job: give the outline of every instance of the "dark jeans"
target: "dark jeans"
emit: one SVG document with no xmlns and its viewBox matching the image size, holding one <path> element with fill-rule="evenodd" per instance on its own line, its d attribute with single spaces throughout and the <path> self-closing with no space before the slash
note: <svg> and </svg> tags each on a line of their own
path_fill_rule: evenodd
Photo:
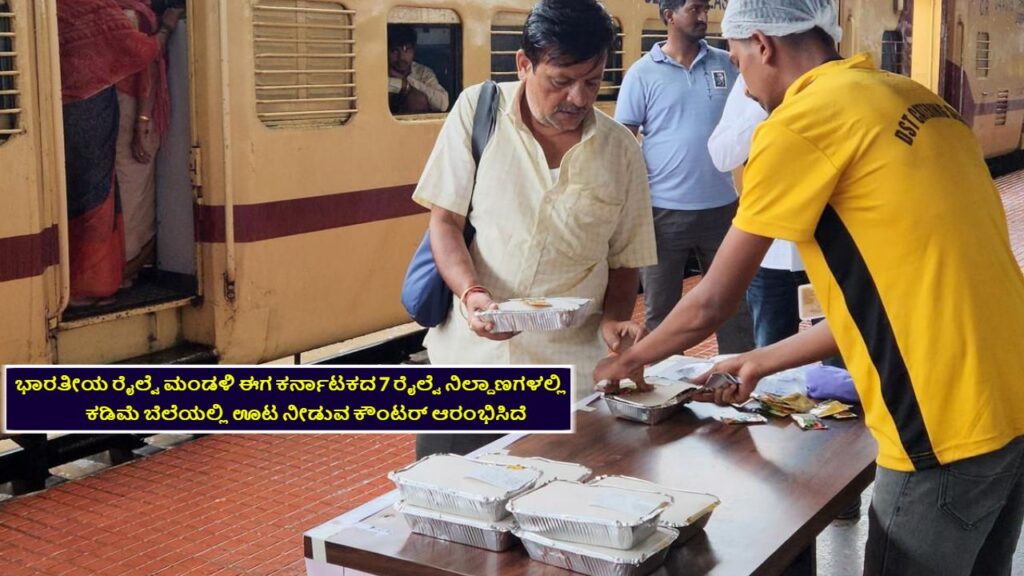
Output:
<svg viewBox="0 0 1024 576">
<path fill-rule="evenodd" d="M 682 289 L 687 261 L 691 252 L 696 254 L 703 275 L 709 269 L 736 212 L 737 206 L 735 202 L 725 206 L 703 210 L 677 210 L 653 208 L 653 215 L 657 247 L 658 264 L 641 269 L 641 278 L 644 290 L 645 320 L 647 330 L 652 331 L 661 323 L 682 297 Z M 745 302 L 741 302 L 735 314 L 719 327 L 716 333 L 719 353 L 739 353 L 751 350 L 754 346 L 750 315 Z"/>
<path fill-rule="evenodd" d="M 746 294 L 746 298 L 752 319 L 755 345 L 760 348 L 773 344 L 797 333 L 800 325 L 798 297 L 798 287 L 809 282 L 806 272 L 794 272 L 786 270 L 778 270 L 761 267 L 751 282 Z M 839 355 L 824 359 L 823 364 L 845 369 L 845 364 Z M 811 324 L 816 323 L 821 320 L 813 320 Z"/>
<path fill-rule="evenodd" d="M 764 347 L 796 334 L 799 328 L 800 321 L 798 307 L 798 286 L 809 283 L 806 273 L 772 269 L 761 267 L 751 282 L 747 290 L 746 297 L 753 323 L 754 340 L 757 347 Z"/>
<path fill-rule="evenodd" d="M 1024 513 L 1024 437 L 1019 437 L 1002 448 L 987 454 L 916 472 L 899 472 L 877 467 L 874 494 L 870 509 L 869 532 L 866 548 L 864 574 L 868 576 L 924 575 L 935 576 L 1010 576 L 1013 554 L 1020 535 Z"/>
</svg>

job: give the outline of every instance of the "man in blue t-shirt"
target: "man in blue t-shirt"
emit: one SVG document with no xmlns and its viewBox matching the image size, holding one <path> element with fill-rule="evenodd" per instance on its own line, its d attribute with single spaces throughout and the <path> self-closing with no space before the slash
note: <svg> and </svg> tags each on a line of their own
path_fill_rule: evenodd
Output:
<svg viewBox="0 0 1024 576">
<path fill-rule="evenodd" d="M 662 322 L 681 297 L 685 268 L 690 253 L 695 251 L 702 272 L 706 272 L 731 224 L 737 208 L 737 195 L 729 174 L 719 172 L 712 162 L 707 147 L 709 137 L 720 119 L 728 94 L 738 74 L 726 51 L 710 47 L 705 40 L 709 7 L 708 0 L 660 0 L 659 9 L 668 31 L 667 41 L 657 44 L 627 71 L 618 97 L 615 118 L 636 134 L 642 134 L 651 192 L 659 264 L 642 270 L 647 330 L 653 330 Z M 723 353 L 742 352 L 753 348 L 753 328 L 745 302 L 732 318 L 717 331 L 719 351 Z"/>
</svg>

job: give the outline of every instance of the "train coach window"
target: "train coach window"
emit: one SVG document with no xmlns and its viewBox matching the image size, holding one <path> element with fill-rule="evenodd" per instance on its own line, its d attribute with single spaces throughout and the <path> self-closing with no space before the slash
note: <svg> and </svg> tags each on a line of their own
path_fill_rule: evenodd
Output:
<svg viewBox="0 0 1024 576">
<path fill-rule="evenodd" d="M 641 34 L 641 56 L 646 55 L 656 43 L 667 41 L 667 32 L 665 24 L 659 19 L 646 19 Z M 716 22 L 709 22 L 707 33 L 705 39 L 710 46 L 728 51 L 728 41 L 721 37 L 720 27 L 720 23 Z"/>
<path fill-rule="evenodd" d="M 495 81 L 513 81 L 517 79 L 515 55 L 522 44 L 523 27 L 528 14 L 513 12 L 498 12 L 492 22 L 491 33 L 491 79 Z M 612 48 L 607 57 L 604 75 L 598 97 L 599 101 L 615 101 L 621 86 L 625 70 L 624 64 L 623 35 L 621 24 L 617 19 L 613 18 L 616 36 Z"/>
<path fill-rule="evenodd" d="M 518 79 L 515 55 L 522 45 L 523 27 L 527 17 L 527 13 L 511 12 L 498 12 L 495 16 L 491 26 L 491 79 L 497 82 L 514 81 Z"/>
<path fill-rule="evenodd" d="M 654 45 L 667 40 L 667 32 L 665 24 L 659 19 L 647 19 L 644 23 L 641 35 L 641 54 L 643 56 L 650 52 Z"/>
<path fill-rule="evenodd" d="M 381 72 L 387 74 L 389 110 L 396 116 L 434 114 L 447 112 L 462 89 L 462 25 L 457 13 L 449 9 L 410 7 L 396 7 L 388 14 L 387 37 L 387 68 Z"/>
<path fill-rule="evenodd" d="M 624 33 L 619 19 L 612 17 L 615 33 L 615 38 L 607 58 L 602 84 L 598 96 L 598 101 L 616 101 L 625 74 L 624 57 Z"/>
<path fill-rule="evenodd" d="M 708 31 L 705 39 L 709 46 L 727 51 L 729 50 L 728 41 L 721 36 L 720 25 L 719 23 L 711 22 L 708 26 Z"/>
<path fill-rule="evenodd" d="M 16 60 L 14 22 L 14 16 L 7 2 L 0 1 L 0 143 L 4 142 L 12 135 L 21 133 L 19 126 L 19 120 L 20 110 L 18 104 L 18 97 Z"/>
<path fill-rule="evenodd" d="M 357 112 L 354 62 L 355 50 L 354 27 L 354 12 L 338 2 L 330 0 L 256 0 L 253 6 L 256 108 L 259 119 L 268 127 L 326 127 L 344 125 Z"/>
<path fill-rule="evenodd" d="M 990 68 L 990 40 L 989 33 L 980 31 L 977 35 L 976 50 L 976 64 L 977 76 L 983 78 L 988 77 Z"/>
<path fill-rule="evenodd" d="M 881 69 L 887 71 L 897 74 L 903 74 L 903 60 L 904 44 L 902 32 L 895 30 L 883 31 L 882 42 Z"/>
<path fill-rule="evenodd" d="M 1007 118 L 1009 107 L 1009 90 L 1002 90 L 997 93 L 995 112 L 995 126 L 1005 126 L 1007 123 Z"/>
</svg>

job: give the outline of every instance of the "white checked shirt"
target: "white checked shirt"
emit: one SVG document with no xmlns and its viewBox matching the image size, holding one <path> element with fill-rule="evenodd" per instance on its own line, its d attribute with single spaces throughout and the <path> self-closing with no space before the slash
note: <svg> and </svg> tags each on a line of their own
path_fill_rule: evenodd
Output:
<svg viewBox="0 0 1024 576">
<path fill-rule="evenodd" d="M 472 210 L 469 219 L 478 230 L 470 251 L 481 284 L 487 287 L 497 301 L 513 298 L 566 296 L 590 298 L 595 301 L 594 312 L 582 326 L 565 330 L 522 333 L 506 341 L 495 342 L 474 335 L 460 314 L 456 294 L 449 320 L 429 332 L 426 343 L 432 364 L 575 364 L 577 398 L 591 392 L 593 367 L 608 351 L 598 331 L 609 268 L 640 268 L 657 262 L 647 175 L 640 146 L 630 132 L 597 109 L 585 120 L 582 139 L 563 157 L 556 182 L 540 145 L 523 122 L 519 108 L 524 93 L 519 82 L 499 84 L 500 104 L 494 133 L 484 153 L 474 183 L 474 164 L 470 144 L 473 119 L 480 85 L 464 90 L 445 123 L 412 199 L 426 207 L 436 205 L 459 214 L 466 214 L 472 193 Z"/>
</svg>

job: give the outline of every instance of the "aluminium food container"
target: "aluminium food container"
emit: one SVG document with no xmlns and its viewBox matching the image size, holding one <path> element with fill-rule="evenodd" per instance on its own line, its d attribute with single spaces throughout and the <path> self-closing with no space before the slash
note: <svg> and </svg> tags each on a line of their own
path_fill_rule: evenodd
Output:
<svg viewBox="0 0 1024 576">
<path fill-rule="evenodd" d="M 436 538 L 497 552 L 508 550 L 515 542 L 515 537 L 511 531 L 515 522 L 510 518 L 495 522 L 484 521 L 422 508 L 403 502 L 395 503 L 395 509 L 402 514 L 412 532 Z"/>
<path fill-rule="evenodd" d="M 532 559 L 540 562 L 591 576 L 645 576 L 651 573 L 664 563 L 672 542 L 679 536 L 675 530 L 668 528 L 658 528 L 655 533 L 631 550 L 624 550 L 559 541 L 516 528 L 514 532 L 522 541 Z"/>
<path fill-rule="evenodd" d="M 705 373 L 713 367 L 714 363 L 707 359 L 675 355 L 645 369 L 646 377 L 659 377 L 674 381 L 685 381 Z"/>
<path fill-rule="evenodd" d="M 715 508 L 720 504 L 720 499 L 712 494 L 676 489 L 640 479 L 623 476 L 600 476 L 589 483 L 595 486 L 607 486 L 664 493 L 672 496 L 674 501 L 660 516 L 659 525 L 678 530 L 679 536 L 674 545 L 680 545 L 703 529 Z"/>
<path fill-rule="evenodd" d="M 565 481 L 556 480 L 508 501 L 508 510 L 514 514 L 517 524 L 524 530 L 554 539 L 619 549 L 630 549 L 655 532 L 660 515 L 673 501 L 670 495 L 620 488 L 595 486 Z"/>
<path fill-rule="evenodd" d="M 647 392 L 611 395 L 604 395 L 605 402 L 612 414 L 619 418 L 654 425 L 670 417 L 681 409 L 689 399 L 696 387 L 692 384 L 684 382 L 675 382 L 671 383 L 656 384 L 654 390 Z"/>
<path fill-rule="evenodd" d="M 592 473 L 590 468 L 574 463 L 555 461 L 539 457 L 522 457 L 496 453 L 491 453 L 477 456 L 476 459 L 487 462 L 509 465 L 520 465 L 540 470 L 542 474 L 537 483 L 538 486 L 552 480 L 564 480 L 582 482 L 589 478 Z"/>
<path fill-rule="evenodd" d="M 554 297 L 556 298 L 515 299 L 500 303 L 497 310 L 488 310 L 477 313 L 478 317 L 494 324 L 494 332 L 513 332 L 557 330 L 576 326 L 582 323 L 590 312 L 594 301 L 590 299 L 580 298 Z M 531 303 L 544 303 L 540 307 Z"/>
<path fill-rule="evenodd" d="M 541 474 L 539 470 L 528 468 L 483 462 L 452 454 L 435 454 L 424 458 L 402 469 L 389 473 L 388 477 L 395 483 L 403 500 L 412 505 L 447 513 L 488 521 L 498 521 L 509 515 L 506 506 L 509 499 L 534 487 Z"/>
</svg>

